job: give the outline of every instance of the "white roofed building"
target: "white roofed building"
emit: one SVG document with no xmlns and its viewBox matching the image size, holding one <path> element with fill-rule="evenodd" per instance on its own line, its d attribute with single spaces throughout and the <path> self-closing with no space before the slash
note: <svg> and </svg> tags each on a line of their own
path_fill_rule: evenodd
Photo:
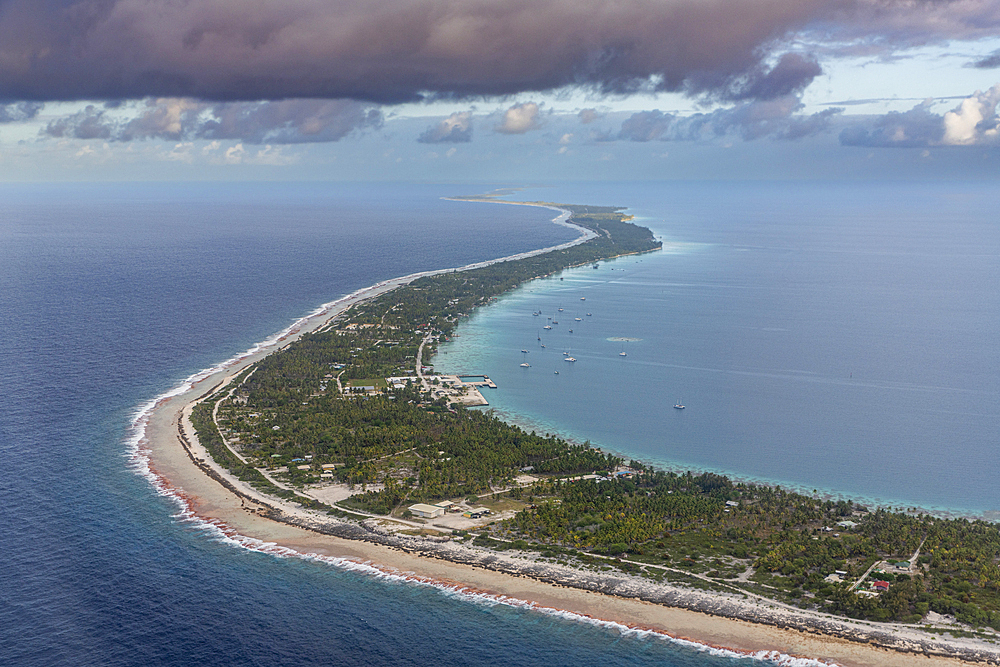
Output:
<svg viewBox="0 0 1000 667">
<path fill-rule="evenodd" d="M 416 516 L 426 518 L 435 518 L 443 515 L 445 511 L 445 508 L 432 505 L 418 503 L 409 507 L 409 511 Z"/>
</svg>

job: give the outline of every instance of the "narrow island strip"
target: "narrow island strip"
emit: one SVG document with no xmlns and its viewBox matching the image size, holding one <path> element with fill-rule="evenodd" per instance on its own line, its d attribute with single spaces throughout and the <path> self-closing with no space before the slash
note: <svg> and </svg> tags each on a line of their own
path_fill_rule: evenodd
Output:
<svg viewBox="0 0 1000 667">
<path fill-rule="evenodd" d="M 135 463 L 161 493 L 179 499 L 186 514 L 239 545 L 281 555 L 301 555 L 457 590 L 469 595 L 653 631 L 708 648 L 773 659 L 795 655 L 837 665 L 1000 664 L 1000 539 L 995 524 L 875 510 L 730 480 L 717 474 L 667 473 L 546 434 L 530 433 L 468 406 L 484 404 L 489 369 L 474 378 L 437 374 L 429 363 L 434 351 L 470 312 L 529 280 L 624 255 L 655 251 L 661 244 L 618 208 L 464 198 L 468 201 L 543 206 L 560 212 L 554 222 L 575 226 L 581 236 L 570 243 L 456 269 L 427 272 L 389 280 L 324 306 L 258 347 L 191 378 L 141 410 L 134 427 Z"/>
</svg>

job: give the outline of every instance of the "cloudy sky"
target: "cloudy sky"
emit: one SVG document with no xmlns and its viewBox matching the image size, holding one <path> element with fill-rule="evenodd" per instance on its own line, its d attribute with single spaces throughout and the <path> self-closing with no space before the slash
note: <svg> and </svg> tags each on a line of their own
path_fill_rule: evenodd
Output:
<svg viewBox="0 0 1000 667">
<path fill-rule="evenodd" d="M 1000 173 L 1000 0 L 252 0 L 0 0 L 0 178 L 5 180 L 96 179 L 306 179 L 539 181 L 565 179 L 754 178 L 996 178 Z"/>
</svg>

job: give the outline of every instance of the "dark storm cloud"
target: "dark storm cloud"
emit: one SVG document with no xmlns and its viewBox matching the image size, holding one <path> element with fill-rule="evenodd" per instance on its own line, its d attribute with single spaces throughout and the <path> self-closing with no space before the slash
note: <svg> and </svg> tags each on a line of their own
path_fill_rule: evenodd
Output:
<svg viewBox="0 0 1000 667">
<path fill-rule="evenodd" d="M 356 129 L 379 127 L 382 122 L 382 113 L 359 103 L 347 100 L 284 100 L 276 102 L 252 103 L 228 103 L 213 105 L 210 116 L 197 130 L 196 137 L 206 139 L 236 139 L 253 143 L 303 143 L 337 141 Z"/>
<path fill-rule="evenodd" d="M 841 40 L 881 38 L 888 44 L 994 34 L 1000 21 L 996 0 L 698 0 L 256 0 L 7 0 L 0 3 L 0 96 L 8 100 L 80 100 L 188 97 L 211 101 L 249 101 L 294 98 L 348 98 L 383 103 L 440 97 L 452 98 L 546 90 L 576 84 L 610 94 L 651 89 L 717 93 L 725 99 L 776 98 L 798 89 L 815 75 L 816 65 L 806 58 L 787 56 L 774 69 L 762 70 L 780 40 L 806 33 Z"/>
<path fill-rule="evenodd" d="M 271 102 L 210 104 L 186 98 L 149 99 L 126 121 L 109 113 L 109 109 L 90 105 L 80 112 L 51 121 L 42 132 L 53 137 L 123 141 L 143 139 L 187 140 L 195 139 L 232 140 L 258 144 L 268 143 L 281 144 L 336 141 L 356 130 L 381 126 L 382 113 L 363 104 L 347 100 L 286 100 Z"/>
<path fill-rule="evenodd" d="M 972 63 L 971 66 L 980 69 L 993 69 L 1000 68 L 1000 50 L 999 50 L 986 57 Z"/>
<path fill-rule="evenodd" d="M 881 116 L 877 116 L 864 123 L 860 123 L 844 129 L 839 136 L 840 144 L 847 146 L 870 147 L 921 147 L 939 143 L 944 135 L 942 116 L 931 111 L 932 101 L 928 100 L 905 112 L 891 112 Z"/>
<path fill-rule="evenodd" d="M 799 115 L 802 105 L 797 96 L 786 95 L 777 98 L 758 101 L 744 102 L 708 113 L 701 113 L 683 117 L 655 110 L 636 113 L 624 121 L 616 138 L 642 142 L 656 140 L 672 141 L 695 140 L 713 137 L 738 136 L 745 140 L 752 140 L 765 137 L 794 140 L 819 133 L 828 129 L 833 118 L 843 110 L 829 109 L 810 115 Z"/>
<path fill-rule="evenodd" d="M 619 139 L 641 142 L 671 138 L 667 136 L 674 127 L 677 119 L 673 114 L 669 114 L 656 110 L 637 112 L 624 121 L 618 135 Z"/>
<path fill-rule="evenodd" d="M 53 120 L 42 130 L 43 134 L 58 138 L 91 139 L 110 139 L 116 130 L 115 123 L 111 120 L 105 118 L 105 111 L 89 104 L 85 109 L 76 113 Z"/>
<path fill-rule="evenodd" d="M 686 86 L 689 91 L 695 93 L 706 92 L 721 100 L 734 101 L 754 99 L 761 100 L 770 100 L 800 92 L 823 72 L 816 59 L 797 53 L 787 53 L 782 55 L 774 66 L 770 68 L 760 64 L 739 75 L 719 78 L 713 75 L 699 74 L 690 78 Z"/>
<path fill-rule="evenodd" d="M 19 102 L 5 105 L 0 105 L 0 123 L 19 122 L 32 119 L 39 113 L 44 106 L 44 104 L 36 102 Z"/>
</svg>

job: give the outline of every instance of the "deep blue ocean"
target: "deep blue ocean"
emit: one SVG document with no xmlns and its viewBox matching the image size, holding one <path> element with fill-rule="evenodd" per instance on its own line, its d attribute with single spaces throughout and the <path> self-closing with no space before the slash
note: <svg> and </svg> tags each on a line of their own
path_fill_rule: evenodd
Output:
<svg viewBox="0 0 1000 667">
<path fill-rule="evenodd" d="M 130 465 L 130 425 L 139 408 L 195 372 L 236 355 L 324 303 L 384 279 L 421 270 L 450 267 L 558 243 L 574 236 L 570 230 L 549 224 L 551 211 L 441 201 L 441 195 L 473 194 L 481 188 L 460 186 L 207 184 L 119 185 L 9 185 L 0 188 L 0 664 L 17 666 L 88 665 L 621 665 L 715 666 L 746 662 L 647 636 L 506 605 L 481 602 L 427 586 L 388 580 L 314 562 L 244 550 L 178 515 L 178 505 L 161 495 Z"/>
</svg>

